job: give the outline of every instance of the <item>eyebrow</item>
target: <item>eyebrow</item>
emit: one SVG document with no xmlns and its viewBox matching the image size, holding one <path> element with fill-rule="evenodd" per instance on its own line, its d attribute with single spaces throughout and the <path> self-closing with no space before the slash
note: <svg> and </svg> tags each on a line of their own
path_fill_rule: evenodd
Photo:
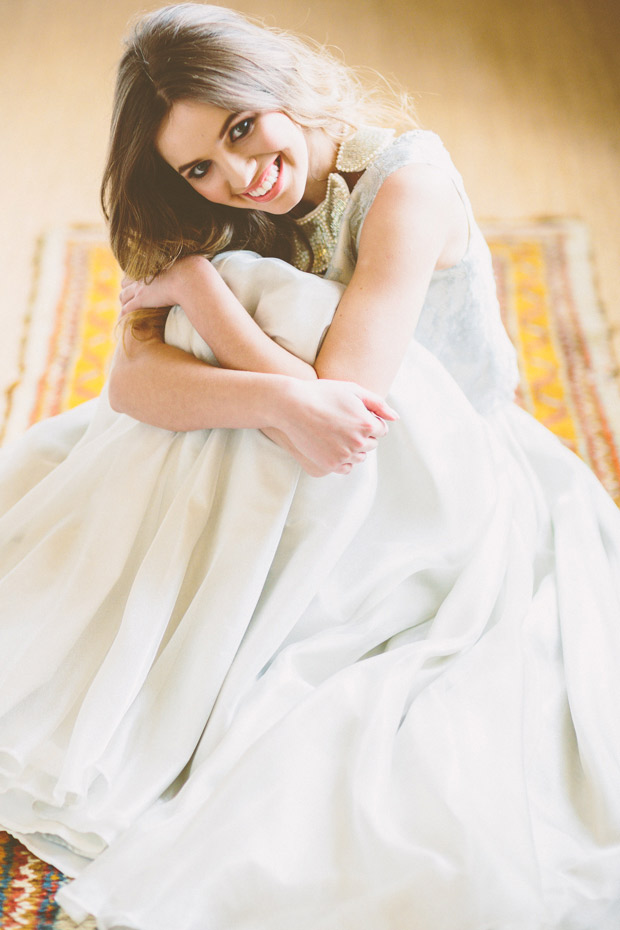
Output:
<svg viewBox="0 0 620 930">
<path fill-rule="evenodd" d="M 238 113 L 230 113 L 224 122 L 220 130 L 219 139 L 222 140 L 226 134 L 232 122 L 237 118 Z M 180 166 L 177 170 L 179 174 L 183 174 L 206 159 L 202 158 L 198 158 L 190 162 Z"/>
</svg>

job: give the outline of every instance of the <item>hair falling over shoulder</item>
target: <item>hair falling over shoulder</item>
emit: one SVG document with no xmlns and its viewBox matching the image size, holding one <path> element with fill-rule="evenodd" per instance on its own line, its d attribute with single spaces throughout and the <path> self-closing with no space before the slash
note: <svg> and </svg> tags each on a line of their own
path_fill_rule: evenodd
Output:
<svg viewBox="0 0 620 930">
<path fill-rule="evenodd" d="M 228 110 L 282 111 L 305 129 L 321 128 L 337 141 L 364 124 L 415 126 L 410 111 L 398 96 L 385 94 L 380 87 L 370 87 L 326 49 L 282 31 L 259 25 L 226 8 L 197 3 L 172 5 L 141 17 L 127 41 L 117 74 L 108 159 L 102 183 L 102 205 L 109 223 L 112 247 L 121 267 L 133 278 L 155 275 L 182 256 L 197 253 L 211 256 L 227 248 L 250 248 L 262 254 L 290 258 L 295 230 L 292 218 L 212 204 L 203 198 L 156 153 L 155 140 L 159 127 L 176 100 L 197 100 Z"/>
</svg>

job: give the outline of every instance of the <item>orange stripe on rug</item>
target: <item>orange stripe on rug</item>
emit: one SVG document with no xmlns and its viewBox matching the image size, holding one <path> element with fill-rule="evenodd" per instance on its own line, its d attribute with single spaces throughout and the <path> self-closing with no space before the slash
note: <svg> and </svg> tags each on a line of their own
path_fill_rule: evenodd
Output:
<svg viewBox="0 0 620 930">
<path fill-rule="evenodd" d="M 620 505 L 620 395 L 617 363 L 610 351 L 609 325 L 598 302 L 592 282 L 587 235 L 582 225 L 573 221 L 548 221 L 534 224 L 488 225 L 484 230 L 491 248 L 503 317 L 519 358 L 521 383 L 518 400 L 526 409 L 588 463 L 616 502 Z"/>
</svg>

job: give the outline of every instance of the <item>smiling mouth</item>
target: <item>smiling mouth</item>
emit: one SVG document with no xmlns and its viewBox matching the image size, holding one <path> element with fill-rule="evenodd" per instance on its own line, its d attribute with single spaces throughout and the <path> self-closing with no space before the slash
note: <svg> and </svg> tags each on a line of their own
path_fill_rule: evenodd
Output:
<svg viewBox="0 0 620 930">
<path fill-rule="evenodd" d="M 276 184 L 280 175 L 281 165 L 280 155 L 266 172 L 258 186 L 245 192 L 244 195 L 253 199 L 260 199 L 267 196 L 272 190 Z"/>
</svg>

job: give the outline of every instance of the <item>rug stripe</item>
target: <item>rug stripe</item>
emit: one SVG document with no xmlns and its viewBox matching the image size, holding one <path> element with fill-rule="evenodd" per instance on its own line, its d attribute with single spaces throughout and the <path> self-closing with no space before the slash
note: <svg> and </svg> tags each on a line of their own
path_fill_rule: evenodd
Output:
<svg viewBox="0 0 620 930">
<path fill-rule="evenodd" d="M 609 350 L 608 326 L 595 294 L 588 259 L 587 237 L 581 223 L 550 221 L 546 223 L 507 228 L 504 223 L 484 229 L 492 251 L 502 310 L 507 328 L 517 349 L 522 376 L 519 399 L 523 406 L 588 463 L 615 501 L 620 505 L 620 399 L 618 367 Z"/>
</svg>

